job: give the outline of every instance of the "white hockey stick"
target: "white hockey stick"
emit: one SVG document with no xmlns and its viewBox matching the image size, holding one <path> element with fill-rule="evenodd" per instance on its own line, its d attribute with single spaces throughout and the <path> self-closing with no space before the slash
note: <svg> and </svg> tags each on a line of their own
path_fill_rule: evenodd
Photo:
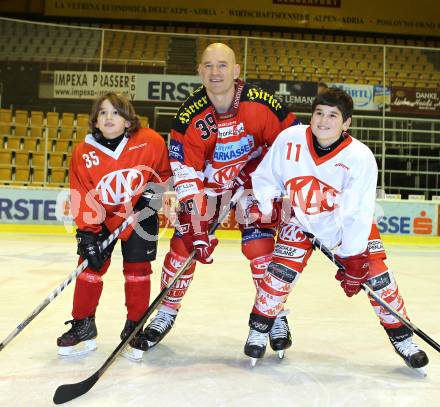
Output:
<svg viewBox="0 0 440 407">
<path fill-rule="evenodd" d="M 440 345 L 433 339 L 397 311 L 393 309 L 390 305 L 380 297 L 366 284 L 362 284 L 361 287 L 364 291 L 391 314 L 402 323 L 432 347 L 440 353 Z M 312 233 L 304 232 L 306 236 L 310 239 L 314 247 L 316 247 L 340 269 L 344 270 L 345 268 L 335 257 L 333 253 L 316 238 Z"/>
<path fill-rule="evenodd" d="M 44 301 L 35 308 L 28 317 L 19 324 L 0 344 L 0 351 L 27 326 L 39 313 L 63 291 L 71 282 L 77 278 L 79 274 L 85 270 L 88 265 L 88 261 L 84 260 L 67 278 L 44 299 Z M 101 251 L 107 248 L 119 235 L 129 225 L 133 222 L 135 216 L 130 215 L 124 222 L 103 241 L 100 247 Z"/>
</svg>

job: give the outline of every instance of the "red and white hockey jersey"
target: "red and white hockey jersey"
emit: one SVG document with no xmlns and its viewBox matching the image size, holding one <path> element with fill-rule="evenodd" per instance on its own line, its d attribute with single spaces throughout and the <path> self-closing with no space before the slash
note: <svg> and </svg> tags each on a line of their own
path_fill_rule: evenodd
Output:
<svg viewBox="0 0 440 407">
<path fill-rule="evenodd" d="M 114 151 L 98 143 L 91 134 L 87 135 L 84 142 L 79 144 L 73 152 L 70 168 L 71 209 L 75 222 L 79 229 L 98 232 L 102 229 L 100 225 L 103 221 L 110 231 L 118 227 L 131 211 L 136 204 L 147 183 L 161 183 L 167 180 L 171 175 L 166 144 L 161 136 L 151 129 L 142 128 L 128 138 L 124 138 Z M 127 232 L 121 238 L 128 236 Z"/>
<path fill-rule="evenodd" d="M 182 105 L 176 115 L 171 132 L 171 139 L 169 149 L 169 157 L 174 176 L 174 183 L 177 195 L 179 201 L 189 199 L 203 191 L 208 195 L 214 196 L 222 193 L 230 187 L 232 182 L 246 162 L 255 157 L 261 155 L 263 148 L 271 145 L 278 134 L 287 127 L 298 123 L 295 115 L 291 113 L 271 94 L 254 86 L 238 81 L 231 111 L 225 114 L 217 114 L 203 86 L 197 89 Z"/>
<path fill-rule="evenodd" d="M 252 176 L 253 189 L 262 213 L 271 213 L 273 198 L 287 195 L 295 213 L 292 223 L 296 223 L 305 231 L 312 233 L 328 247 L 333 248 L 339 245 L 338 254 L 344 257 L 362 253 L 366 248 L 373 220 L 377 179 L 377 164 L 371 151 L 366 145 L 346 134 L 345 140 L 333 151 L 321 158 L 314 151 L 311 127 L 302 125 L 288 128 L 281 133 Z"/>
</svg>

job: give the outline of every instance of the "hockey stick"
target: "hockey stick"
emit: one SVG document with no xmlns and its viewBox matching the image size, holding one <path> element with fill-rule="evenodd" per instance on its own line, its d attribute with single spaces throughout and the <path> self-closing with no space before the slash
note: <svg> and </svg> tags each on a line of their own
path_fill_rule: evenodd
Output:
<svg viewBox="0 0 440 407">
<path fill-rule="evenodd" d="M 0 351 L 15 337 L 49 304 L 74 280 L 78 277 L 79 274 L 85 270 L 88 265 L 88 261 L 84 260 L 64 281 L 45 298 L 43 302 L 36 307 L 29 316 L 18 325 L 0 344 Z M 100 247 L 101 251 L 108 247 L 128 225 L 132 223 L 134 219 L 133 215 L 130 215 L 124 222 L 103 241 Z"/>
<path fill-rule="evenodd" d="M 440 353 L 440 345 L 414 324 L 407 319 L 401 314 L 395 310 L 386 302 L 380 297 L 366 284 L 362 284 L 361 287 L 366 293 L 402 323 L 432 347 Z M 344 270 L 345 268 L 335 257 L 333 253 L 316 238 L 312 233 L 304 232 L 306 236 L 310 239 L 314 247 L 318 248 L 328 258 L 340 269 Z"/>
<path fill-rule="evenodd" d="M 180 276 L 184 273 L 191 263 L 196 253 L 194 249 L 182 265 L 180 269 L 169 282 L 167 287 L 164 287 L 135 326 L 130 334 L 122 340 L 103 364 L 95 373 L 86 379 L 77 383 L 62 385 L 57 388 L 54 395 L 53 400 L 55 404 L 61 404 L 83 395 L 89 391 L 96 383 L 115 359 L 119 353 L 131 340 L 135 335 L 143 326 L 147 320 L 159 305 L 178 280 Z M 236 205 L 243 192 L 243 187 L 240 187 L 231 199 L 228 206 L 224 208 L 217 221 L 210 229 L 209 234 L 214 232 L 228 215 L 230 210 Z"/>
</svg>

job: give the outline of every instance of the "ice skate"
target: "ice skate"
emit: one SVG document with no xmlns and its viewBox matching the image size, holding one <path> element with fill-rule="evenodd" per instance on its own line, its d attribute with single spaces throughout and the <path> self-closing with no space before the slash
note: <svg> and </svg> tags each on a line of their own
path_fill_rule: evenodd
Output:
<svg viewBox="0 0 440 407">
<path fill-rule="evenodd" d="M 84 355 L 96 349 L 97 347 L 96 341 L 97 331 L 95 323 L 95 317 L 88 317 L 81 320 L 70 320 L 65 322 L 65 324 L 72 323 L 72 328 L 57 339 L 58 351 L 58 355 L 62 357 L 74 357 Z"/>
<path fill-rule="evenodd" d="M 251 358 L 251 367 L 255 367 L 257 360 L 263 358 L 266 348 L 269 334 L 260 332 L 252 328 L 250 328 L 249 334 L 246 343 L 244 347 L 244 353 Z"/>
<path fill-rule="evenodd" d="M 290 348 L 292 344 L 292 340 L 288 323 L 286 316 L 288 312 L 284 311 L 279 314 L 275 320 L 273 325 L 269 333 L 270 346 L 273 350 L 277 352 L 280 359 L 284 359 L 284 351 L 289 348 Z"/>
<path fill-rule="evenodd" d="M 419 374 L 425 377 L 427 374 L 425 367 L 428 364 L 429 360 L 425 352 L 419 348 L 417 344 L 413 341 L 412 336 L 402 341 L 397 341 L 390 337 L 390 340 L 397 354 L 402 357 L 407 366 L 415 371 Z"/>
<path fill-rule="evenodd" d="M 148 348 L 146 345 L 146 341 L 142 333 L 142 330 L 140 329 L 127 345 L 122 352 L 122 356 L 129 360 L 136 362 L 140 362 L 142 360 L 143 354 Z M 135 327 L 138 321 L 126 320 L 125 326 L 120 335 L 121 340 L 125 339 L 132 331 Z"/>
<path fill-rule="evenodd" d="M 165 311 L 164 307 L 160 309 L 156 315 L 146 327 L 143 333 L 143 337 L 146 339 L 148 347 L 152 347 L 159 343 L 167 334 L 173 326 L 178 312 L 168 307 Z"/>
</svg>

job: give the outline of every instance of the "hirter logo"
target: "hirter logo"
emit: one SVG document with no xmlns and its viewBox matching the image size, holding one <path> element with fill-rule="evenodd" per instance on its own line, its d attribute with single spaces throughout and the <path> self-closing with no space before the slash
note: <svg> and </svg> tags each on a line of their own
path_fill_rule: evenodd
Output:
<svg viewBox="0 0 440 407">
<path fill-rule="evenodd" d="M 129 202 L 134 195 L 143 187 L 144 178 L 141 172 L 135 169 L 124 169 L 115 171 L 105 175 L 98 184 L 96 188 L 100 195 L 101 200 L 104 204 L 113 205 L 117 205 Z"/>
<path fill-rule="evenodd" d="M 340 193 L 331 186 L 319 180 L 312 176 L 305 176 L 301 177 L 296 177 L 286 182 L 286 190 L 289 191 L 290 200 L 293 206 L 301 209 L 306 215 L 315 215 L 323 212 L 335 210 L 338 206 L 335 202 Z"/>
<path fill-rule="evenodd" d="M 213 178 L 215 182 L 219 185 L 224 185 L 236 177 L 240 170 L 243 166 L 243 162 L 238 162 L 240 163 L 235 163 L 220 169 L 213 174 Z"/>
</svg>

